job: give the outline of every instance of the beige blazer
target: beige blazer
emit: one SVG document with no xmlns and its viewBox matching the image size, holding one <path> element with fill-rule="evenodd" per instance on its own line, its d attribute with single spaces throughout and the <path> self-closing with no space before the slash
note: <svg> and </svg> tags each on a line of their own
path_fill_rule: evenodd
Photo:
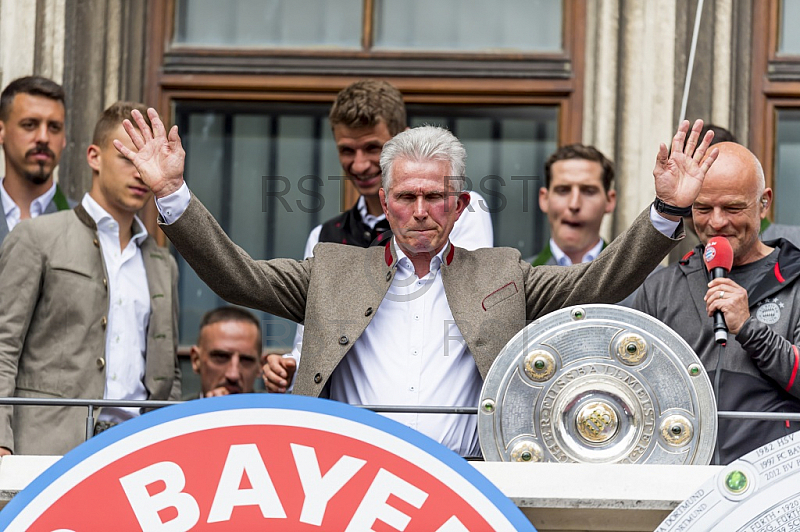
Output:
<svg viewBox="0 0 800 532">
<path fill-rule="evenodd" d="M 338 244 L 318 244 L 312 258 L 302 261 L 287 259 L 255 261 L 230 240 L 202 204 L 193 196 L 189 207 L 177 221 L 162 228 L 181 254 L 209 287 L 229 302 L 258 309 L 305 324 L 303 355 L 295 380 L 295 393 L 324 397 L 330 375 L 367 327 L 383 299 L 395 274 L 397 262 L 391 246 L 363 248 Z M 469 251 L 454 247 L 446 251 L 442 275 L 445 292 L 454 318 L 484 379 L 497 354 L 515 334 L 532 320 L 565 306 L 590 303 L 612 303 L 622 299 L 635 289 L 678 241 L 665 236 L 653 227 L 647 210 L 594 261 L 569 267 L 551 266 L 534 267 L 522 260 L 518 251 L 510 248 L 494 248 Z"/>
<path fill-rule="evenodd" d="M 109 301 L 106 271 L 94 221 L 79 204 L 74 210 L 59 212 L 20 223 L 6 238 L 0 250 L 0 396 L 103 399 L 105 385 L 105 339 Z M 158 247 L 151 236 L 141 246 L 150 296 L 151 312 L 147 337 L 145 384 L 150 400 L 180 399 L 180 375 L 176 357 L 178 337 L 177 265 L 166 249 Z M 30 406 L 26 407 L 0 407 L 0 446 L 10 448 L 17 454 L 62 454 L 84 441 L 87 408 Z"/>
</svg>

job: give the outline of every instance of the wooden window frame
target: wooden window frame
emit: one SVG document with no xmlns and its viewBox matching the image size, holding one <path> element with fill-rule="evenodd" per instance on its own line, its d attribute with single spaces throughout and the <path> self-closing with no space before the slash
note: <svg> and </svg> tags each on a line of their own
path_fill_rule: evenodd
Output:
<svg viewBox="0 0 800 532">
<path fill-rule="evenodd" d="M 175 100 L 332 102 L 341 88 L 358 79 L 369 77 L 381 78 L 393 84 L 402 92 L 407 103 L 425 103 L 495 105 L 550 105 L 558 107 L 558 144 L 563 145 L 581 141 L 583 117 L 583 91 L 585 58 L 586 0 L 563 0 L 563 50 L 558 53 L 516 53 L 512 54 L 424 52 L 372 50 L 372 25 L 374 0 L 363 0 L 362 50 L 208 48 L 172 44 L 176 0 L 147 0 L 149 12 L 145 77 L 146 101 L 166 114 Z M 348 208 L 357 198 L 357 193 L 350 183 L 346 181 L 342 208 Z"/>
<path fill-rule="evenodd" d="M 753 48 L 751 100 L 750 148 L 762 163 L 766 180 L 766 185 L 774 189 L 775 183 L 777 113 L 779 109 L 800 109 L 800 55 L 778 54 L 778 46 L 780 15 L 780 0 L 766 0 L 753 2 Z"/>
</svg>

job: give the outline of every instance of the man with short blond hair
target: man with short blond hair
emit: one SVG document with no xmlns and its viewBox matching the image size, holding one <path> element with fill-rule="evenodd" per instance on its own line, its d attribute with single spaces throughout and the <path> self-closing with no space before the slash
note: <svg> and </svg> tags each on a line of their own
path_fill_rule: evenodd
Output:
<svg viewBox="0 0 800 532">
<path fill-rule="evenodd" d="M 180 399 L 180 376 L 176 355 L 178 337 L 177 266 L 168 251 L 158 246 L 136 214 L 153 196 L 144 184 L 135 167 L 112 146 L 117 139 L 133 147 L 122 127 L 122 118 L 143 105 L 120 101 L 104 111 L 97 124 L 92 144 L 87 148 L 87 161 L 93 176 L 91 189 L 75 209 L 21 222 L 0 246 L 0 396 L 138 400 Z M 0 406 L 0 453 L 62 455 L 83 441 L 85 436 L 85 410 L 80 408 L 32 406 Z M 97 416 L 95 433 L 140 414 L 137 408 L 103 408 Z"/>
</svg>

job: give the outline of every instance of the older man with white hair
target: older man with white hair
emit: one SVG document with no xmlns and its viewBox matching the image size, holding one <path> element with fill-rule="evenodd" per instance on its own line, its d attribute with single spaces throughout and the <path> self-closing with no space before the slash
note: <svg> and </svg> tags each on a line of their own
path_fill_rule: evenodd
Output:
<svg viewBox="0 0 800 532">
<path fill-rule="evenodd" d="M 436 127 L 422 127 L 402 132 L 384 145 L 381 160 L 383 185 L 379 196 L 394 237 L 383 247 L 362 248 L 333 244 L 318 244 L 314 257 L 301 262 L 283 259 L 256 262 L 230 241 L 202 204 L 190 194 L 183 180 L 183 153 L 176 127 L 167 134 L 155 110 L 148 110 L 154 128 L 140 133 L 128 123 L 128 130 L 137 152 L 118 144 L 117 149 L 134 163 L 155 194 L 166 234 L 202 279 L 226 300 L 305 323 L 303 358 L 297 370 L 294 393 L 325 397 L 357 404 L 476 406 L 482 381 L 500 350 L 526 323 L 561 307 L 581 303 L 618 301 L 636 287 L 676 243 L 670 236 L 680 231 L 680 217 L 649 209 L 594 262 L 569 267 L 531 267 L 514 249 L 498 248 L 467 251 L 449 244 L 450 232 L 470 200 L 464 189 L 464 147 L 450 132 Z M 687 138 L 689 122 L 683 123 L 673 140 L 671 154 L 661 145 L 654 172 L 660 209 L 668 211 L 691 205 L 716 154 L 714 149 L 704 160 L 710 137 L 697 146 L 702 122 L 698 121 Z M 465 456 L 479 454 L 475 416 L 406 415 L 396 418 Z M 141 114 L 132 113 L 140 128 L 147 127 Z"/>
</svg>

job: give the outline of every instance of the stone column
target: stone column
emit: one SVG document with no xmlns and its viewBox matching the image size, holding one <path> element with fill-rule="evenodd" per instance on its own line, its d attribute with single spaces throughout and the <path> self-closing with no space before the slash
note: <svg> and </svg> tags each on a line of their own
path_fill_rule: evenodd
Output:
<svg viewBox="0 0 800 532">
<path fill-rule="evenodd" d="M 698 0 L 598 0 L 588 3 L 585 100 L 583 138 L 585 144 L 592 144 L 616 161 L 618 205 L 612 220 L 604 224 L 604 237 L 613 237 L 628 227 L 638 213 L 652 201 L 654 194 L 652 171 L 659 143 L 669 143 L 678 123 Z M 751 43 L 750 35 L 752 0 L 705 0 L 687 109 L 687 119 L 701 118 L 730 129 L 741 139 L 747 139 Z M 669 258 L 676 260 L 695 245 L 697 239 L 689 238 Z"/>
<path fill-rule="evenodd" d="M 73 198 L 79 198 L 91 187 L 91 173 L 86 163 L 85 152 L 90 143 L 95 123 L 103 110 L 116 100 L 141 100 L 143 93 L 143 70 L 145 46 L 144 32 L 145 26 L 146 2 L 126 2 L 122 0 L 71 0 L 67 5 L 64 19 L 65 31 L 65 45 L 63 82 L 69 103 L 68 145 L 60 164 L 65 191 Z"/>
</svg>

